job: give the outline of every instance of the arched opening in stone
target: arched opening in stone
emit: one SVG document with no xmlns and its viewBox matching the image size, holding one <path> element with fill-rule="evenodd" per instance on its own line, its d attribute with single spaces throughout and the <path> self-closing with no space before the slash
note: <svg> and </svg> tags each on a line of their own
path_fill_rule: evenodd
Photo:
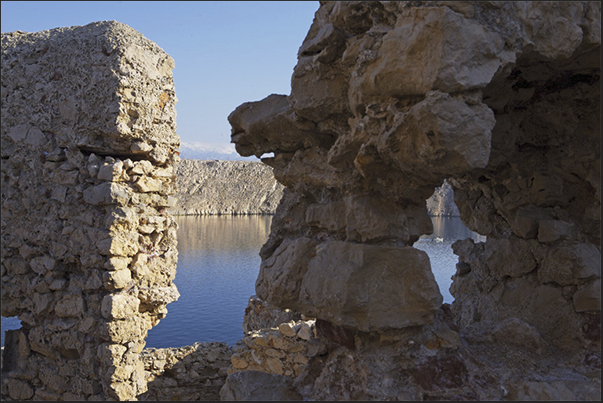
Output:
<svg viewBox="0 0 603 403">
<path fill-rule="evenodd" d="M 450 179 L 461 216 L 470 228 L 487 236 L 488 240 L 483 246 L 464 241 L 455 248 L 463 272 L 455 277 L 453 288 L 457 295 L 453 309 L 462 325 L 479 328 L 511 316 L 518 319 L 521 326 L 532 326 L 538 337 L 537 344 L 548 343 L 567 352 L 590 343 L 591 313 L 599 310 L 600 245 L 600 150 L 587 145 L 600 143 L 600 49 L 587 44 L 554 62 L 528 50 L 520 56 L 511 70 L 495 76 L 483 92 L 483 102 L 493 110 L 496 122 L 492 132 L 492 146 L 489 162 L 486 167 Z M 554 326 L 545 317 L 563 318 Z M 543 306 L 541 300 L 548 300 L 549 304 Z"/>
<path fill-rule="evenodd" d="M 463 266 L 458 267 L 458 256 L 454 254 L 452 245 L 457 241 L 471 239 L 475 242 L 485 242 L 486 237 L 472 231 L 465 226 L 460 217 L 458 209 L 454 201 L 454 193 L 446 179 L 442 185 L 434 190 L 434 194 L 426 201 L 428 213 L 432 222 L 433 230 L 431 234 L 422 235 L 412 246 L 417 249 L 424 251 L 429 257 L 432 271 L 443 297 L 443 303 L 452 303 L 454 298 L 450 291 L 453 276 L 460 270 L 462 271 Z"/>
<path fill-rule="evenodd" d="M 350 382 L 336 391 L 313 390 L 312 396 L 350 396 L 357 383 L 371 387 L 390 377 L 387 370 L 370 382 L 358 362 L 378 371 L 371 354 L 387 360 L 392 354 L 408 363 L 399 378 L 412 379 L 424 390 L 413 398 L 467 400 L 534 397 L 551 384 L 527 383 L 516 367 L 531 372 L 534 380 L 553 374 L 551 368 L 540 370 L 544 357 L 559 366 L 573 366 L 567 358 L 592 369 L 600 360 L 600 205 L 600 6 L 596 3 L 535 2 L 531 3 L 367 3 L 359 4 L 323 3 L 299 53 L 290 97 L 272 95 L 261 101 L 241 106 L 230 115 L 235 140 L 249 153 L 279 150 L 268 162 L 287 189 L 270 239 L 263 249 L 258 291 L 269 302 L 316 316 L 325 338 L 340 344 L 332 356 L 315 360 L 314 388 L 333 374 Z M 453 243 L 458 262 L 452 287 L 453 304 L 442 306 L 424 255 L 411 246 L 432 226 L 423 202 L 446 177 L 452 186 L 460 216 L 468 228 L 488 238 L 483 243 L 468 238 Z M 502 385 L 496 366 L 521 378 Z M 493 365 L 474 367 L 468 355 Z M 251 110 L 256 111 L 255 127 L 248 130 Z M 368 390 L 359 386 L 354 395 L 362 400 Z M 585 394 L 594 395 L 585 379 Z M 300 391 L 312 382 L 305 379 Z"/>
</svg>

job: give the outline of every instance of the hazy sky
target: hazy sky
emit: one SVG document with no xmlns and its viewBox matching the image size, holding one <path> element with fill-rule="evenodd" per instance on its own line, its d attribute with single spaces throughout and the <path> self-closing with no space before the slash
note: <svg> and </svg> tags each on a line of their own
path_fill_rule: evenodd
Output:
<svg viewBox="0 0 603 403">
<path fill-rule="evenodd" d="M 17 31 L 33 32 L 60 27 L 83 25 L 98 21 L 115 20 L 129 25 L 160 46 L 175 60 L 174 78 L 177 98 L 177 131 L 183 142 L 230 143 L 230 127 L 226 117 L 243 102 L 260 100 L 272 93 L 289 94 L 291 74 L 296 63 L 297 52 L 309 29 L 319 5 L 317 1 L 37 1 L 1 1 L 1 32 Z"/>
</svg>

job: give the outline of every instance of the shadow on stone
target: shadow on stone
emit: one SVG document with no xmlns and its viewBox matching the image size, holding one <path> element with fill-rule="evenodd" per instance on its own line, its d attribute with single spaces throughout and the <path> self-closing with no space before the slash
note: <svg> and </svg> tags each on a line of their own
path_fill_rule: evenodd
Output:
<svg viewBox="0 0 603 403">
<path fill-rule="evenodd" d="M 270 374 L 258 371 L 244 371 L 232 373 L 228 376 L 224 385 L 220 391 L 220 399 L 224 401 L 292 401 L 303 400 L 301 395 L 292 389 L 293 379 L 282 375 Z"/>
</svg>

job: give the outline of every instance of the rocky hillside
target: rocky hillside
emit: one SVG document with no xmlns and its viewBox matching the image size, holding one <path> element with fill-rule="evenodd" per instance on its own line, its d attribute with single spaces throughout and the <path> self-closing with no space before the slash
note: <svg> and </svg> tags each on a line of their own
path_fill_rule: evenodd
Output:
<svg viewBox="0 0 603 403">
<path fill-rule="evenodd" d="M 442 186 L 436 188 L 432 196 L 426 201 L 428 214 L 431 216 L 459 216 L 459 211 L 454 201 L 454 195 L 453 190 L 449 183 L 445 180 Z"/>
<path fill-rule="evenodd" d="M 211 161 L 188 159 L 182 159 L 177 168 L 177 176 L 178 192 L 175 196 L 177 201 L 170 211 L 173 215 L 260 214 L 274 214 L 283 192 L 283 186 L 274 179 L 272 168 L 258 161 Z M 427 208 L 430 216 L 459 216 L 458 209 L 454 203 L 453 191 L 449 184 L 445 181 L 443 185 L 435 189 L 434 193 L 427 201 Z"/>
<path fill-rule="evenodd" d="M 207 215 L 226 214 L 230 215 L 251 214 L 273 214 L 282 196 L 283 188 L 274 178 L 271 168 L 260 162 L 243 161 L 195 160 L 182 159 L 178 165 L 176 174 L 178 191 L 175 196 L 177 200 L 170 210 L 173 215 Z"/>
</svg>

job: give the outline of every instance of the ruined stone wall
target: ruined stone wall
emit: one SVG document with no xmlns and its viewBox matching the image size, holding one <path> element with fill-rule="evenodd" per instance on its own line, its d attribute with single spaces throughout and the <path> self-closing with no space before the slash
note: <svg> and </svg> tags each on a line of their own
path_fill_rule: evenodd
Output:
<svg viewBox="0 0 603 403">
<path fill-rule="evenodd" d="M 307 370 L 290 385 L 306 399 L 488 400 L 557 398 L 587 400 L 600 395 L 600 3 L 596 2 L 322 2 L 299 53 L 293 74 L 291 95 L 275 95 L 239 106 L 229 117 L 236 150 L 244 156 L 274 153 L 274 157 L 262 159 L 286 188 L 272 223 L 270 238 L 260 251 L 262 261 L 256 287 L 257 296 L 271 304 L 316 318 L 317 333 L 334 343 L 327 353 L 310 358 Z M 487 242 L 458 241 L 453 248 L 459 259 L 451 290 L 456 300 L 450 306 L 443 303 L 426 254 L 411 247 L 421 235 L 432 232 L 425 201 L 445 179 L 452 185 L 461 218 L 469 228 L 487 237 Z M 240 384 L 245 375 L 235 375 L 233 382 Z"/>
<path fill-rule="evenodd" d="M 228 374 L 240 371 L 258 371 L 290 377 L 297 377 L 305 370 L 308 359 L 324 351 L 324 344 L 317 338 L 315 324 L 316 320 L 304 317 L 297 313 L 287 310 L 283 311 L 275 308 L 253 295 L 245 311 L 243 326 L 245 337 L 237 342 L 232 348 L 232 352 Z"/>
<path fill-rule="evenodd" d="M 175 96 L 172 72 L 174 61 L 159 47 L 128 26 L 115 22 L 101 22 L 79 27 L 61 28 L 35 33 L 14 32 L 2 34 L 1 223 L 2 316 L 18 316 L 23 328 L 6 333 L 2 378 L 2 398 L 8 400 L 130 400 L 147 390 L 144 364 L 139 358 L 148 331 L 167 313 L 166 305 L 179 297 L 173 282 L 177 261 L 176 224 L 167 212 L 175 183 L 173 169 L 180 140 L 175 132 Z"/>
<path fill-rule="evenodd" d="M 148 375 L 147 382 L 148 391 L 137 397 L 142 401 L 219 401 L 219 392 L 223 385 L 226 377 L 232 353 L 227 343 L 219 342 L 206 342 L 178 348 L 149 348 L 142 351 L 141 358 Z"/>
</svg>

